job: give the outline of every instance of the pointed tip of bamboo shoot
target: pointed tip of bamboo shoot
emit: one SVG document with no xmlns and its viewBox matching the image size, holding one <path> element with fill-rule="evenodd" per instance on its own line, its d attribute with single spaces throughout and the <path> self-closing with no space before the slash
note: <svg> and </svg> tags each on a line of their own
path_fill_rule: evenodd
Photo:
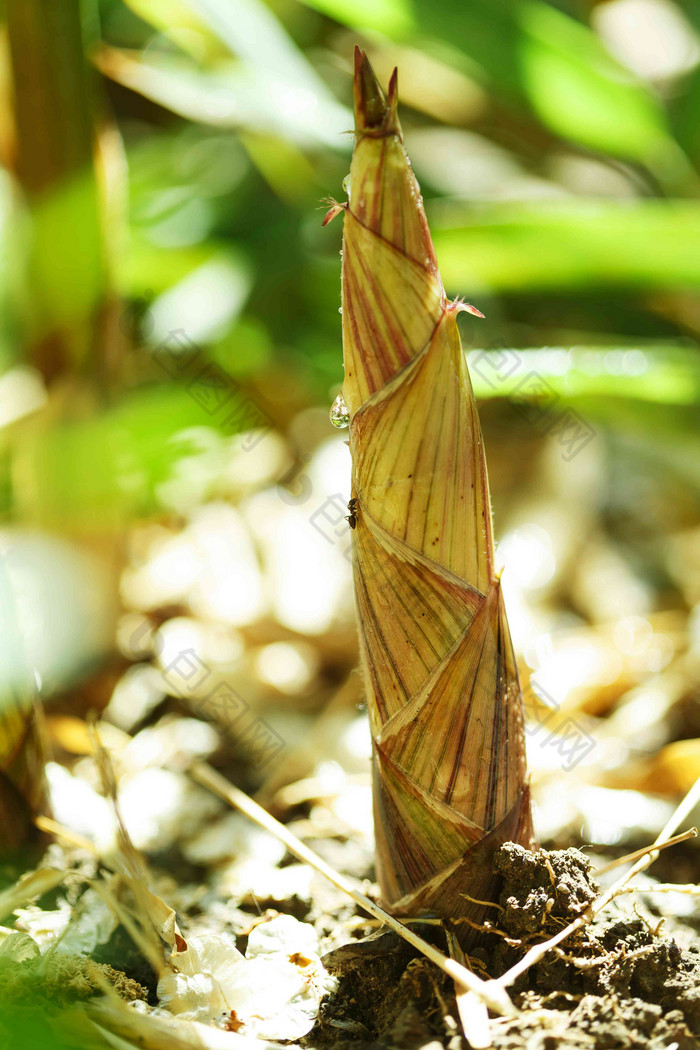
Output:
<svg viewBox="0 0 700 1050">
<path fill-rule="evenodd" d="M 366 134 L 380 136 L 391 134 L 402 135 L 398 118 L 398 72 L 395 68 L 390 79 L 387 97 L 379 83 L 365 52 L 356 45 L 354 55 L 354 82 L 355 128 L 357 134 Z"/>
</svg>

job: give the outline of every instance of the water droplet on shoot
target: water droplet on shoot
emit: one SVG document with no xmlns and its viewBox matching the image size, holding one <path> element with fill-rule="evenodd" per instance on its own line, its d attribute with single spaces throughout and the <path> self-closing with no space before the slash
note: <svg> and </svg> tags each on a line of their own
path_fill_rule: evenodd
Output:
<svg viewBox="0 0 700 1050">
<path fill-rule="evenodd" d="M 349 198 L 351 191 L 351 175 L 347 174 L 343 180 L 342 184 L 342 188 Z"/>
<path fill-rule="evenodd" d="M 332 404 L 329 415 L 330 421 L 333 426 L 339 429 L 345 428 L 349 426 L 350 419 L 349 410 L 343 398 L 342 393 L 339 393 Z"/>
</svg>

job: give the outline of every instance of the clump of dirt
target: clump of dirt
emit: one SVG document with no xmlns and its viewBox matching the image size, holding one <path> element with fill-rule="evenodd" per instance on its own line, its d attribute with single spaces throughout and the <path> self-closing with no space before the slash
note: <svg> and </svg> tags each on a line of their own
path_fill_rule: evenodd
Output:
<svg viewBox="0 0 700 1050">
<path fill-rule="evenodd" d="M 657 1005 L 665 1011 L 680 1011 L 693 1032 L 700 1035 L 700 946 L 694 944 L 687 950 L 681 949 L 674 940 L 660 938 L 649 931 L 641 920 L 627 919 L 621 921 L 611 920 L 595 923 L 589 932 L 591 943 L 608 949 L 609 955 L 606 964 L 585 974 L 584 983 L 587 990 L 602 995 L 610 993 L 636 998 Z M 629 950 L 628 945 L 630 941 L 638 946 Z"/>
<path fill-rule="evenodd" d="M 500 896 L 501 913 L 500 925 L 511 937 L 520 937 L 540 931 L 551 920 L 562 918 L 568 921 L 584 910 L 597 895 L 598 889 L 590 877 L 591 860 L 575 849 L 532 852 L 514 843 L 506 843 L 495 853 L 494 868 L 503 878 L 503 887 Z"/>
<path fill-rule="evenodd" d="M 625 897 L 548 953 L 510 989 L 521 1014 L 512 1020 L 498 1019 L 493 1026 L 495 1049 L 511 1050 L 662 1050 L 677 1043 L 677 1050 L 696 1050 L 700 1033 L 700 948 L 684 950 L 636 912 L 634 903 Z M 393 933 L 383 932 L 335 950 L 324 957 L 326 967 L 340 978 L 339 990 L 323 1004 L 319 1021 L 304 1043 L 309 1046 L 336 1050 L 455 1049 L 463 1045 L 452 983 Z M 493 865 L 503 880 L 496 917 L 486 922 L 482 942 L 470 959 L 475 971 L 497 977 L 519 960 L 532 945 L 548 939 L 585 910 L 598 895 L 589 859 L 577 849 L 532 852 L 508 842 L 497 853 Z M 445 949 L 444 931 L 432 924 L 420 927 L 421 934 Z"/>
<path fill-rule="evenodd" d="M 338 991 L 322 1004 L 319 1020 L 305 1042 L 312 1047 L 332 1047 L 336 1050 L 378 1045 L 422 1046 L 430 1036 L 429 1027 L 420 1015 L 428 1007 L 425 988 L 420 988 L 421 977 L 414 968 L 420 961 L 415 952 L 401 937 L 389 930 L 337 948 L 323 957 L 325 968 L 340 980 Z M 390 1042 L 396 1039 L 400 1028 L 402 1043 Z"/>
<path fill-rule="evenodd" d="M 700 950 L 683 950 L 671 939 L 664 938 L 625 899 L 625 904 L 614 902 L 603 913 L 550 952 L 520 978 L 515 990 L 520 992 L 519 1004 L 529 1012 L 533 1003 L 532 995 L 561 1009 L 562 993 L 578 1005 L 564 1007 L 566 1043 L 553 1042 L 551 1046 L 640 1047 L 664 1047 L 673 1042 L 690 1047 L 697 1045 L 695 1037 L 700 1034 Z M 503 940 L 491 952 L 491 973 L 497 977 L 517 961 L 532 944 L 545 940 L 587 909 L 599 891 L 591 878 L 589 858 L 576 849 L 530 852 L 510 842 L 496 854 L 495 868 L 503 877 L 499 925 L 512 943 Z M 506 1026 L 507 1040 L 496 1046 L 524 1048 L 529 1020 L 521 1030 L 516 1023 Z M 552 1020 L 554 1037 L 561 1019 Z"/>
<path fill-rule="evenodd" d="M 519 1003 L 523 1013 L 517 1019 L 494 1023 L 494 1050 L 521 1050 L 535 1046 L 548 1050 L 666 1050 L 673 1045 L 678 1050 L 697 1050 L 697 1039 L 688 1028 L 680 1011 L 674 1011 L 664 1015 L 661 1008 L 638 999 L 622 999 L 614 995 L 603 997 L 588 995 L 578 998 L 557 993 L 542 997 L 529 992 Z"/>
</svg>

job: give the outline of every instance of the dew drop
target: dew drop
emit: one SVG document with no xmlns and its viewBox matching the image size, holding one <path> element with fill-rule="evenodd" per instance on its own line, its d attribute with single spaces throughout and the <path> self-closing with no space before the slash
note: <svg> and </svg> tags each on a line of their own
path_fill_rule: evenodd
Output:
<svg viewBox="0 0 700 1050">
<path fill-rule="evenodd" d="M 342 184 L 342 188 L 349 198 L 351 191 L 351 175 L 347 174 L 343 180 Z"/>
<path fill-rule="evenodd" d="M 343 310 L 342 304 L 338 309 L 339 314 L 341 314 L 342 316 Z"/>
<path fill-rule="evenodd" d="M 342 393 L 339 393 L 332 404 L 329 415 L 330 421 L 333 426 L 339 429 L 348 427 L 350 419 L 349 410 L 343 398 Z"/>
</svg>

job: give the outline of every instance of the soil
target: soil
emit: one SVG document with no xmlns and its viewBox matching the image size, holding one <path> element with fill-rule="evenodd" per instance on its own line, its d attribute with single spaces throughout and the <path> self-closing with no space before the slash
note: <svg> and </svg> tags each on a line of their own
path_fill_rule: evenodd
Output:
<svg viewBox="0 0 700 1050">
<path fill-rule="evenodd" d="M 672 900 L 642 892 L 618 896 L 594 921 L 576 932 L 524 973 L 510 991 L 519 1017 L 493 1020 L 494 1050 L 695 1050 L 700 1047 L 700 951 L 694 918 L 673 913 Z M 284 912 L 313 925 L 327 950 L 322 962 L 339 981 L 337 991 L 323 1000 L 317 1023 L 300 1044 L 308 1050 L 459 1050 L 465 1045 L 452 982 L 399 936 L 372 923 L 339 891 L 318 875 L 308 898 L 266 899 L 260 890 L 235 904 L 206 887 L 211 874 L 205 866 L 180 863 L 175 849 L 164 872 L 161 856 L 148 858 L 154 880 L 165 880 L 164 896 L 179 887 L 173 900 L 184 937 L 202 931 L 234 935 L 239 949 L 245 951 L 249 932 L 264 916 Z M 157 1002 L 155 974 L 121 925 L 88 958 L 49 952 L 44 957 L 28 935 L 16 931 L 0 948 L 0 1046 L 18 1050 L 48 1044 L 44 1023 L 58 1011 L 103 992 L 107 981 L 122 998 Z M 551 937 L 578 916 L 599 895 L 591 859 L 576 848 L 530 851 L 508 842 L 496 854 L 493 865 L 501 880 L 500 894 L 481 926 L 477 946 L 469 949 L 468 963 L 479 976 L 499 977 L 531 947 Z M 371 848 L 339 833 L 314 839 L 314 847 L 339 869 L 360 880 L 372 878 Z M 457 938 L 467 927 L 458 919 L 448 924 L 416 920 L 414 930 L 446 952 L 451 933 Z M 15 1017 L 12 1043 L 3 1043 L 3 1016 L 11 1006 Z M 672 874 L 664 853 L 650 873 Z M 39 902 L 46 908 L 56 905 L 56 889 Z M 277 863 L 280 874 L 288 865 L 288 856 Z M 61 866 L 60 856 L 46 854 L 54 865 Z M 76 878 L 71 904 L 81 884 Z"/>
<path fill-rule="evenodd" d="M 643 914 L 635 898 L 626 895 L 613 902 L 593 923 L 581 929 L 522 976 L 512 990 L 514 1002 L 522 1012 L 518 1018 L 494 1022 L 494 1047 L 504 1050 L 622 1050 L 627 1047 L 642 1050 L 695 1050 L 700 1044 L 700 946 L 691 943 L 692 929 L 676 925 L 689 944 L 685 948 L 663 934 L 661 922 Z M 324 957 L 325 966 L 340 978 L 339 991 L 324 1003 L 318 1023 L 303 1043 L 307 1047 L 362 1050 L 459 1048 L 463 1045 L 452 983 L 391 932 L 383 932 L 334 950 Z M 496 854 L 495 867 L 503 878 L 499 904 L 470 960 L 474 971 L 499 976 L 521 957 L 529 947 L 553 935 L 582 911 L 597 895 L 589 858 L 576 849 L 531 852 L 509 842 Z M 434 926 L 423 925 L 419 932 L 444 948 L 444 939 Z"/>
</svg>

